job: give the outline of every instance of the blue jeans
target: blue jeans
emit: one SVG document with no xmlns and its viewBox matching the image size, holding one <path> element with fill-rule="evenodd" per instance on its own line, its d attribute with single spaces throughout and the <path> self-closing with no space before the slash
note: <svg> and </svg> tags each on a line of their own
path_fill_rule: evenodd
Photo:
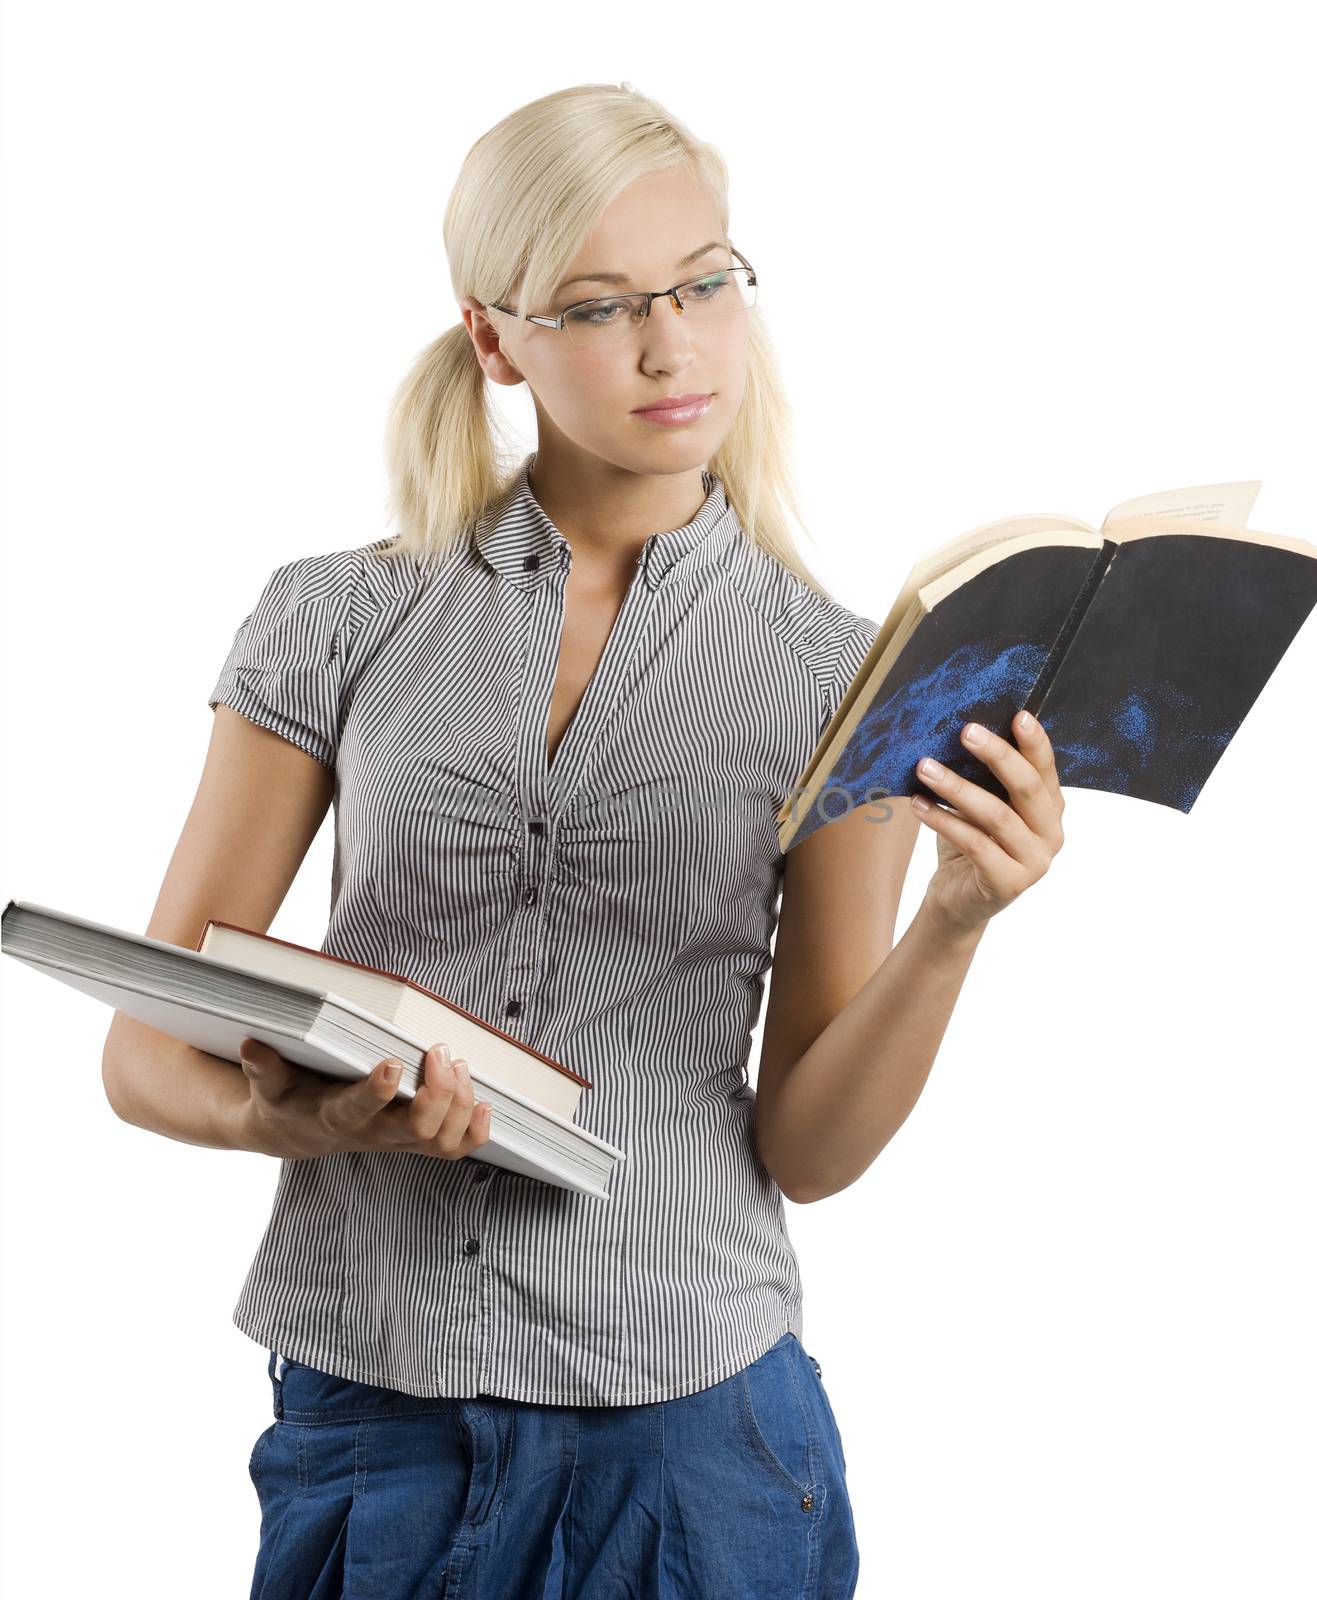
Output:
<svg viewBox="0 0 1317 1600">
<path fill-rule="evenodd" d="M 859 1560 L 839 1431 L 815 1361 L 790 1332 L 742 1371 L 693 1394 L 647 1405 L 563 1407 L 496 1398 L 428 1399 L 331 1375 L 270 1353 L 275 1421 L 256 1439 L 249 1466 L 262 1514 L 251 1600 L 563 1600 L 852 1600 Z"/>
</svg>

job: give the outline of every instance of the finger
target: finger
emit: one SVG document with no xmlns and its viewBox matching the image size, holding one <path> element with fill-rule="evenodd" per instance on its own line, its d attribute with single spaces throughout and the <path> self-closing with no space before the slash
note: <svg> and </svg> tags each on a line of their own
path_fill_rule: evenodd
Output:
<svg viewBox="0 0 1317 1600">
<path fill-rule="evenodd" d="M 478 1102 L 473 1109 L 468 1125 L 455 1154 L 459 1158 L 486 1144 L 490 1140 L 492 1108 L 488 1102 Z"/>
<path fill-rule="evenodd" d="M 455 1098 L 446 1117 L 442 1128 L 430 1147 L 432 1153 L 452 1159 L 458 1159 L 485 1144 L 490 1139 L 492 1108 L 489 1102 L 460 1102 Z M 454 1065 L 465 1070 L 466 1064 L 459 1059 Z"/>
<path fill-rule="evenodd" d="M 428 1144 L 436 1137 L 448 1113 L 458 1086 L 458 1075 L 453 1066 L 448 1045 L 441 1043 L 427 1051 L 423 1063 L 423 1080 L 411 1104 L 409 1120 L 412 1138 Z"/>
<path fill-rule="evenodd" d="M 1059 843 L 1059 784 L 1051 756 L 1050 742 L 1039 728 L 1039 738 L 1026 737 L 1027 750 L 1019 749 L 1008 740 L 975 723 L 962 726 L 960 737 L 964 748 L 983 762 L 997 777 L 1009 795 L 1011 808 L 1022 816 L 1031 830 L 1055 849 Z M 1035 754 L 1052 768 L 1048 774 L 1033 761 Z"/>
<path fill-rule="evenodd" d="M 1029 830 L 1050 843 L 1056 824 L 1056 805 L 1053 791 L 1038 768 L 1026 753 L 1007 740 L 972 721 L 962 727 L 960 735 L 963 747 L 986 765 L 1000 781 L 1010 797 L 1010 807 L 1023 818 Z"/>
<path fill-rule="evenodd" d="M 401 1078 L 402 1064 L 397 1058 L 387 1058 L 377 1063 L 368 1076 L 344 1085 L 331 1087 L 325 1094 L 320 1104 L 320 1117 L 327 1130 L 334 1135 L 349 1133 L 369 1123 L 394 1101 Z"/>
<path fill-rule="evenodd" d="M 427 1153 L 450 1159 L 458 1159 L 486 1142 L 490 1133 L 490 1108 L 488 1103 L 475 1104 L 474 1085 L 465 1058 L 449 1059 L 448 1047 L 435 1047 L 434 1056 L 438 1088 L 430 1118 L 424 1125 L 429 1132 L 425 1140 Z M 436 1126 L 433 1119 L 444 1108 Z"/>
<path fill-rule="evenodd" d="M 1021 751 L 1038 771 L 1052 797 L 1058 818 L 1064 809 L 1065 799 L 1055 761 L 1055 754 L 1050 738 L 1039 720 L 1022 709 L 1018 712 L 1013 720 L 1014 733 Z"/>
<path fill-rule="evenodd" d="M 1051 856 L 1041 838 L 1032 831 L 1023 817 L 1006 802 L 977 784 L 926 758 L 918 763 L 917 774 L 921 781 L 992 839 L 1005 854 L 1019 865 L 1041 870 Z M 953 842 L 960 841 L 952 834 Z"/>
<path fill-rule="evenodd" d="M 967 819 L 930 802 L 927 812 L 912 806 L 915 815 L 933 831 L 953 843 L 975 866 L 981 879 L 986 880 L 995 895 L 1006 901 L 1013 899 L 1032 881 L 1031 875 L 990 837 Z"/>
<path fill-rule="evenodd" d="M 475 1100 L 475 1083 L 470 1076 L 470 1064 L 460 1057 L 453 1065 L 460 1068 L 467 1093 L 462 1096 L 461 1105 L 466 1115 L 466 1130 L 462 1135 L 462 1154 L 490 1138 L 490 1118 L 494 1111 L 489 1102 Z M 451 1106 L 447 1117 L 453 1117 Z"/>
<path fill-rule="evenodd" d="M 474 1108 L 474 1090 L 466 1061 L 461 1057 L 449 1062 L 449 1069 L 453 1077 L 454 1085 L 442 1122 L 429 1142 L 432 1153 L 452 1158 L 464 1153 L 469 1144 L 467 1137 Z"/>
</svg>

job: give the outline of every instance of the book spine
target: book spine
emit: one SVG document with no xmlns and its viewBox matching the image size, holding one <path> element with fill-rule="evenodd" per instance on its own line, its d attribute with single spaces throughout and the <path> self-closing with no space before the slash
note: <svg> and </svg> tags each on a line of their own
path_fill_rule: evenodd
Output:
<svg viewBox="0 0 1317 1600">
<path fill-rule="evenodd" d="M 1089 569 L 1073 604 L 1026 700 L 1023 709 L 1035 717 L 1039 714 L 1042 704 L 1083 618 L 1119 546 L 1116 541 L 1104 540 Z"/>
</svg>

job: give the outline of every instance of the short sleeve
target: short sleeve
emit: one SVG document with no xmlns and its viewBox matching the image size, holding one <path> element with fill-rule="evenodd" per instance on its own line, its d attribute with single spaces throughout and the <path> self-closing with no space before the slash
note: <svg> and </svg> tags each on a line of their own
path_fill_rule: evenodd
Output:
<svg viewBox="0 0 1317 1600">
<path fill-rule="evenodd" d="M 878 625 L 872 620 L 863 616 L 855 616 L 855 627 L 846 635 L 840 650 L 837 669 L 834 680 L 834 694 L 838 705 L 852 685 L 877 637 Z"/>
<path fill-rule="evenodd" d="M 251 721 L 279 735 L 327 766 L 334 767 L 338 749 L 340 692 L 345 660 L 350 650 L 361 597 L 362 552 L 346 551 L 297 559 L 274 570 L 251 612 L 240 624 L 218 678 L 207 700 L 212 708 L 222 702 Z"/>
<path fill-rule="evenodd" d="M 877 637 L 878 625 L 869 618 L 849 613 L 851 626 L 837 635 L 835 655 L 832 660 L 825 693 L 825 707 L 820 729 L 820 735 L 830 722 L 858 674 Z"/>
</svg>

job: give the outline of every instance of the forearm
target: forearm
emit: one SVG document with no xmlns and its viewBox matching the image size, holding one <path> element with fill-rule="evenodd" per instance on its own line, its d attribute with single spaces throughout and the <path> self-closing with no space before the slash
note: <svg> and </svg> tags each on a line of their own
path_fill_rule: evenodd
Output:
<svg viewBox="0 0 1317 1600">
<path fill-rule="evenodd" d="M 121 1013 L 116 1013 L 106 1040 L 102 1063 L 103 1084 L 115 1114 L 131 1124 L 182 1142 L 218 1149 L 250 1149 L 241 1136 L 240 1112 L 249 1102 L 249 1089 L 241 1067 L 186 1044 Z"/>
<path fill-rule="evenodd" d="M 982 932 L 949 933 L 934 919 L 925 902 L 881 965 L 785 1075 L 775 1097 L 771 1124 L 757 1124 L 756 1137 L 761 1158 L 784 1192 L 799 1203 L 823 1199 L 849 1186 L 867 1169 L 906 1118 L 923 1089 Z"/>
</svg>

